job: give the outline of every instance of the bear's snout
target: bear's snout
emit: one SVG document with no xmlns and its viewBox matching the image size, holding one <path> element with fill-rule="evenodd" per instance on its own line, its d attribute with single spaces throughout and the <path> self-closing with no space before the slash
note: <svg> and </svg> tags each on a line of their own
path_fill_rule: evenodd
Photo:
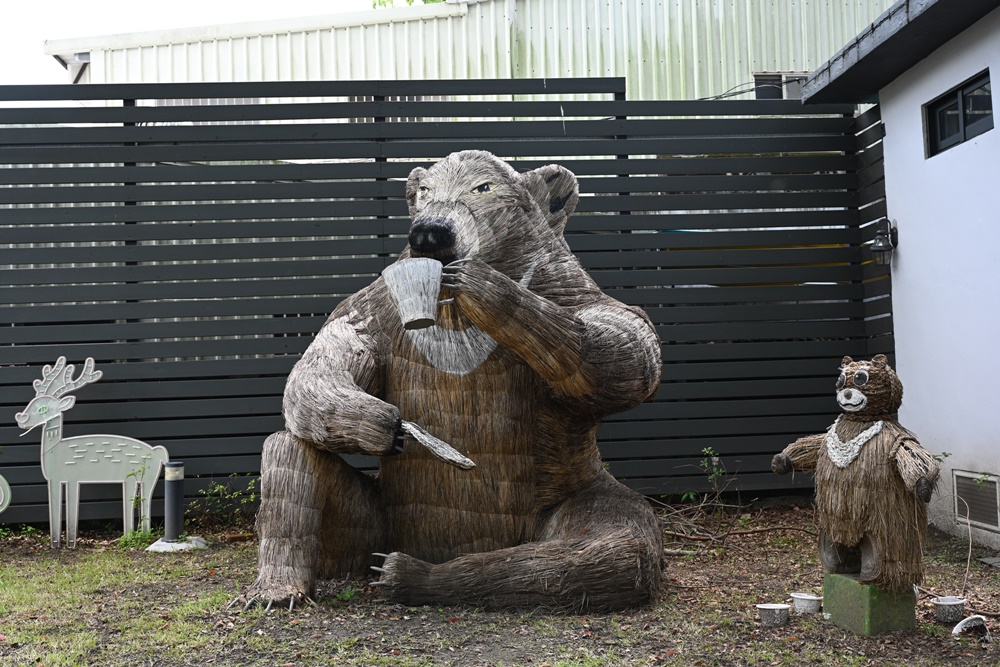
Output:
<svg viewBox="0 0 1000 667">
<path fill-rule="evenodd" d="M 414 220 L 411 226 L 408 240 L 411 248 L 415 255 L 429 256 L 439 258 L 443 255 L 447 255 L 453 252 L 456 239 L 455 224 L 447 218 L 439 217 L 424 217 Z"/>
<path fill-rule="evenodd" d="M 860 391 L 849 389 L 842 389 L 837 394 L 837 402 L 842 409 L 851 412 L 857 412 L 862 410 L 868 405 L 868 399 L 866 395 Z"/>
</svg>

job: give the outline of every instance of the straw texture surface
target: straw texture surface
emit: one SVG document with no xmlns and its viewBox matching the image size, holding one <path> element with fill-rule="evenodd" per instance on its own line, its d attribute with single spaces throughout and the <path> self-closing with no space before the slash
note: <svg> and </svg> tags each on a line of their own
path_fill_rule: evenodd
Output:
<svg viewBox="0 0 1000 667">
<path fill-rule="evenodd" d="M 937 461 L 921 446 L 914 435 L 899 424 L 897 415 L 904 387 L 883 355 L 878 355 L 869 362 L 844 358 L 838 385 L 838 402 L 845 411 L 825 433 L 798 439 L 773 458 L 772 467 L 779 475 L 794 470 L 815 470 L 816 500 L 819 516 L 821 559 L 827 572 L 859 575 L 862 582 L 889 590 L 904 591 L 923 580 L 922 557 L 927 528 L 926 506 L 940 473 Z"/>
<path fill-rule="evenodd" d="M 436 325 L 420 330 L 406 330 L 381 278 L 340 304 L 288 378 L 284 403 L 286 430 L 265 442 L 258 578 L 248 595 L 279 602 L 308 595 L 318 577 L 363 573 L 372 564 L 382 568 L 381 584 L 388 597 L 409 604 L 471 603 L 495 607 L 536 606 L 569 609 L 619 609 L 648 603 L 660 589 L 663 544 L 658 521 L 645 500 L 616 481 L 602 466 L 594 435 L 603 416 L 634 407 L 655 393 L 660 377 L 659 341 L 647 316 L 604 295 L 570 252 L 561 233 L 579 198 L 576 176 L 554 164 L 521 175 L 487 152 L 464 151 L 411 174 L 405 189 L 412 222 L 409 246 L 400 257 L 429 257 L 445 263 Z M 337 454 L 357 452 L 381 455 L 377 480 L 350 469 Z M 397 439 L 403 419 L 434 437 Z M 475 465 L 469 468 L 440 444 L 451 447 Z"/>
</svg>

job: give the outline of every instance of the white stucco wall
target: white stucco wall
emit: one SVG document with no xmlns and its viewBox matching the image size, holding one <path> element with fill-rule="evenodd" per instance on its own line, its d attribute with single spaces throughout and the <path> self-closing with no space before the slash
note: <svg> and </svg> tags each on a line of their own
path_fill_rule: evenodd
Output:
<svg viewBox="0 0 1000 667">
<path fill-rule="evenodd" d="M 1000 116 L 1000 98 L 995 87 L 1000 83 L 1000 10 L 994 11 L 905 73 L 879 93 L 885 127 L 885 167 L 889 217 L 899 228 L 899 246 L 892 265 L 897 370 L 906 390 L 900 418 L 904 426 L 915 432 L 924 446 L 935 453 L 950 452 L 931 511 L 932 523 L 952 532 L 966 531 L 955 523 L 952 469 L 1000 474 Z M 922 106 L 989 67 L 996 127 L 972 140 L 926 159 Z M 1000 548 L 1000 533 L 977 531 L 977 539 Z"/>
</svg>

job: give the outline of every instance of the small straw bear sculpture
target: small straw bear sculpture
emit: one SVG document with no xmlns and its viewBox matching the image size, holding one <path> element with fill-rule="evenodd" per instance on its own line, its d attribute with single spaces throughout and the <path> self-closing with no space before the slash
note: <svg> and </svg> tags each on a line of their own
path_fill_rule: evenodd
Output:
<svg viewBox="0 0 1000 667">
<path fill-rule="evenodd" d="M 826 573 L 857 574 L 860 582 L 888 590 L 906 591 L 922 581 L 922 555 L 927 533 L 926 505 L 930 500 L 940 472 L 938 463 L 898 421 L 897 413 L 902 401 L 903 386 L 884 355 L 877 355 L 869 362 L 844 357 L 837 384 L 837 402 L 844 411 L 825 433 L 800 438 L 772 458 L 772 469 L 776 474 L 814 470 L 820 535 L 819 553 Z"/>
<path fill-rule="evenodd" d="M 444 264 L 435 325 L 404 328 L 383 277 L 338 305 L 288 378 L 283 407 L 286 429 L 269 437 L 263 448 L 258 577 L 242 599 L 249 605 L 309 601 L 317 580 L 380 571 L 379 585 L 390 600 L 409 605 L 466 603 L 495 608 L 528 607 L 605 610 L 633 607 L 653 600 L 661 585 L 662 533 L 649 503 L 614 479 L 602 465 L 595 438 L 602 417 L 640 405 L 657 390 L 661 374 L 660 343 L 648 316 L 603 294 L 571 253 L 562 231 L 579 198 L 577 178 L 562 166 L 550 165 L 522 174 L 486 151 L 463 151 L 411 173 L 405 188 L 411 223 L 408 245 L 399 259 L 431 258 Z M 377 479 L 346 465 L 340 454 L 378 455 Z"/>
</svg>

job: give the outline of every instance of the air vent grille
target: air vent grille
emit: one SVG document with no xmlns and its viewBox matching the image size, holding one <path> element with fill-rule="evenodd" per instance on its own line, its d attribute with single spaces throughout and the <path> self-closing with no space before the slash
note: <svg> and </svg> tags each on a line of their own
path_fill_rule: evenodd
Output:
<svg viewBox="0 0 1000 667">
<path fill-rule="evenodd" d="M 973 524 L 995 530 L 1000 529 L 1000 503 L 998 503 L 998 486 L 995 480 L 988 478 L 982 479 L 980 475 L 955 471 L 956 507 L 956 516 L 960 523 L 964 523 L 967 517 Z"/>
</svg>

